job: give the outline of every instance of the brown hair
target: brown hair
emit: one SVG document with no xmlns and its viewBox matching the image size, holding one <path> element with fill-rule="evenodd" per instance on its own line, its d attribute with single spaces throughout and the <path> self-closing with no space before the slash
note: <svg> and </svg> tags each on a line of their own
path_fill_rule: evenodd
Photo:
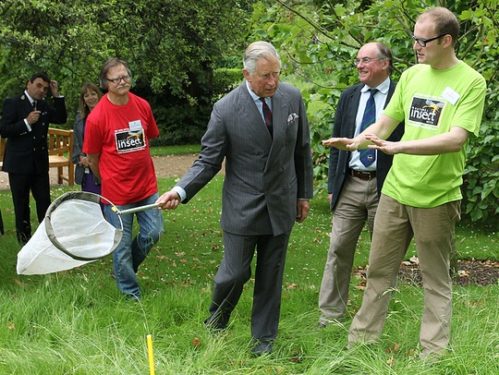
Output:
<svg viewBox="0 0 499 375">
<path fill-rule="evenodd" d="M 126 61 L 122 60 L 118 58 L 109 58 L 104 64 L 99 75 L 100 85 L 103 89 L 107 89 L 107 75 L 110 69 L 116 66 L 123 65 L 127 71 L 128 74 L 131 78 L 131 72 Z"/>
<path fill-rule="evenodd" d="M 452 38 L 452 43 L 454 47 L 459 37 L 460 27 L 459 22 L 455 14 L 446 8 L 442 7 L 435 7 L 429 9 L 424 12 L 417 18 L 417 22 L 427 17 L 431 17 L 435 24 L 435 30 L 438 35 L 444 35 L 449 34 Z"/>
<path fill-rule="evenodd" d="M 80 92 L 79 99 L 79 111 L 81 119 L 86 119 L 86 118 L 90 112 L 90 108 L 86 105 L 84 98 L 84 96 L 88 90 L 96 92 L 100 101 L 102 94 L 98 87 L 94 84 L 89 82 L 87 82 L 82 85 Z"/>
</svg>

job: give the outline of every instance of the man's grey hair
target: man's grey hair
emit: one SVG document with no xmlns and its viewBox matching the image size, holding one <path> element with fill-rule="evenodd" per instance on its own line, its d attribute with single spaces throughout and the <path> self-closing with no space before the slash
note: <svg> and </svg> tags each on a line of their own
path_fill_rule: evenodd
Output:
<svg viewBox="0 0 499 375">
<path fill-rule="evenodd" d="M 378 50 L 378 58 L 388 60 L 389 64 L 388 69 L 388 76 L 389 74 L 390 76 L 394 69 L 393 62 L 392 54 L 390 49 L 384 44 L 380 42 L 374 42 L 377 46 Z"/>
<path fill-rule="evenodd" d="M 256 69 L 256 62 L 262 58 L 267 59 L 271 57 L 277 58 L 280 67 L 281 63 L 280 58 L 275 48 L 272 44 L 264 41 L 258 41 L 250 44 L 246 49 L 244 53 L 243 60 L 243 65 L 245 69 L 247 69 L 250 74 L 254 73 Z"/>
</svg>

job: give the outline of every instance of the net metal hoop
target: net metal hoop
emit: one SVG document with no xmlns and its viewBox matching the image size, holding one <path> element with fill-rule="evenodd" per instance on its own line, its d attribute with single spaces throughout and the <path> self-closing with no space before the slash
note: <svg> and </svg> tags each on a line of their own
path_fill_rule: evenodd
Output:
<svg viewBox="0 0 499 375">
<path fill-rule="evenodd" d="M 64 202 L 70 200 L 77 199 L 89 201 L 99 204 L 103 199 L 117 210 L 116 206 L 106 198 L 100 195 L 90 192 L 74 191 L 72 192 L 67 192 L 60 196 L 52 202 L 47 211 L 45 217 L 45 228 L 47 236 L 53 245 L 59 250 L 73 259 L 81 261 L 91 261 L 103 258 L 110 254 L 105 254 L 100 256 L 88 257 L 79 256 L 71 253 L 57 240 L 54 229 L 52 225 L 51 216 L 54 211 Z M 120 227 L 115 229 L 119 231 L 123 231 L 123 223 L 121 217 L 118 215 Z M 115 249 L 119 242 L 113 244 L 111 252 Z"/>
</svg>

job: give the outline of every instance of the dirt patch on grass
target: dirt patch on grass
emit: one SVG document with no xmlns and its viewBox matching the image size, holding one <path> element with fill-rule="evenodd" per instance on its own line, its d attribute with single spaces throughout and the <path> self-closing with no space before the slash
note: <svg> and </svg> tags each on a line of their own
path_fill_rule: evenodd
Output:
<svg viewBox="0 0 499 375">
<path fill-rule="evenodd" d="M 165 156 L 157 157 L 153 157 L 153 161 L 155 166 L 156 174 L 157 178 L 172 177 L 181 177 L 189 168 L 197 157 L 197 154 L 188 154 L 186 155 Z M 9 190 L 8 173 L 0 171 L 0 190 Z M 51 185 L 57 185 L 57 177 L 55 168 L 51 168 L 49 172 Z"/>
<path fill-rule="evenodd" d="M 173 177 L 181 177 L 190 167 L 197 157 L 197 154 L 189 154 L 187 155 L 164 156 L 158 157 L 153 157 L 153 161 L 155 166 L 156 175 L 158 178 Z"/>
<path fill-rule="evenodd" d="M 499 261 L 487 260 L 483 261 L 479 260 L 458 260 L 458 271 L 452 275 L 453 282 L 454 284 L 463 286 L 472 284 L 485 286 L 488 285 L 497 285 L 499 278 Z M 398 275 L 398 280 L 422 286 L 422 279 L 420 270 L 417 262 L 413 261 L 404 261 L 401 265 Z M 360 279 L 358 288 L 362 289 L 365 287 L 366 279 L 366 267 L 359 267 L 355 272 Z"/>
</svg>

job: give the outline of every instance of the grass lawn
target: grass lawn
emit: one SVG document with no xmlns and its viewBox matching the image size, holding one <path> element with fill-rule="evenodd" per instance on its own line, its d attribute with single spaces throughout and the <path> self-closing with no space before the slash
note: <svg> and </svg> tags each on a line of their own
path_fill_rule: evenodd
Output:
<svg viewBox="0 0 499 375">
<path fill-rule="evenodd" d="M 200 147 L 199 143 L 194 145 L 183 145 L 163 146 L 159 146 L 151 147 L 151 156 L 165 156 L 174 155 L 191 154 L 195 154 L 200 152 Z"/>
<path fill-rule="evenodd" d="M 310 216 L 304 224 L 296 225 L 290 243 L 285 276 L 279 336 L 272 355 L 255 359 L 248 353 L 251 346 L 249 326 L 253 282 L 249 282 L 233 315 L 230 328 L 224 334 L 212 335 L 203 326 L 210 300 L 212 279 L 222 255 L 219 219 L 222 178 L 218 176 L 188 204 L 164 214 L 166 232 L 138 272 L 144 299 L 139 304 L 125 300 L 119 294 L 112 278 L 110 257 L 70 271 L 41 276 L 20 276 L 15 274 L 16 256 L 19 249 L 16 240 L 9 192 L 0 192 L 0 203 L 7 231 L 0 242 L 0 374 L 149 374 L 145 335 L 153 336 L 156 374 L 476 374 L 499 374 L 499 285 L 455 287 L 451 353 L 438 363 L 430 366 L 418 360 L 418 335 L 422 305 L 422 289 L 402 282 L 394 293 L 382 339 L 378 345 L 345 350 L 346 336 L 351 318 L 359 307 L 362 295 L 357 278 L 352 278 L 349 318 L 345 323 L 318 330 L 317 298 L 329 241 L 330 217 L 325 195 L 314 198 Z M 461 226 L 457 230 L 458 249 L 465 258 L 499 259 L 497 233 L 487 233 Z M 366 265 L 369 245 L 368 233 L 363 232 L 354 264 Z M 173 179 L 160 179 L 160 192 L 174 185 Z M 65 189 L 53 188 L 51 196 L 58 197 Z M 414 255 L 412 247 L 407 257 Z"/>
</svg>

